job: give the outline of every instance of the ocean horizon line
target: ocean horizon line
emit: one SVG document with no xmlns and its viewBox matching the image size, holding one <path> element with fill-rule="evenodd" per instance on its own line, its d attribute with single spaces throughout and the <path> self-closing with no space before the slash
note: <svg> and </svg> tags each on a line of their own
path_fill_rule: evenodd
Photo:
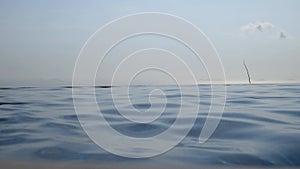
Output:
<svg viewBox="0 0 300 169">
<path fill-rule="evenodd" d="M 120 87 L 137 86 L 135 87 L 146 86 L 176 86 L 178 85 L 176 84 L 142 84 L 122 85 L 111 85 L 107 84 L 95 85 L 56 85 L 44 85 L 46 84 L 40 85 L 34 85 L 36 84 L 30 85 L 1 85 L 0 83 L 0 90 L 10 89 L 19 88 L 34 88 L 45 87 L 45 88 L 49 87 L 53 87 L 72 88 L 82 88 L 86 87 L 103 88 Z M 206 82 L 197 83 L 196 85 L 241 85 L 253 85 L 272 84 L 300 84 L 300 81 L 253 81 L 253 83 L 251 84 L 247 83 L 249 82 L 234 81 L 230 81 L 232 82 L 220 83 L 216 82 L 212 83 Z M 189 86 L 194 85 L 196 84 L 185 83 L 187 84 L 180 84 L 177 86 Z"/>
</svg>

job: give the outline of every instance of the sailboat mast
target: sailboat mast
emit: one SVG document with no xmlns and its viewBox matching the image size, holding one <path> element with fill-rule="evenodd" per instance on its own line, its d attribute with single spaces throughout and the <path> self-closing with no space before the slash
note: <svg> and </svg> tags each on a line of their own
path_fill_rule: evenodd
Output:
<svg viewBox="0 0 300 169">
<path fill-rule="evenodd" d="M 243 60 L 243 64 L 246 70 L 248 78 L 249 84 L 251 84 L 251 80 L 250 76 L 249 71 L 245 63 L 245 60 Z"/>
</svg>

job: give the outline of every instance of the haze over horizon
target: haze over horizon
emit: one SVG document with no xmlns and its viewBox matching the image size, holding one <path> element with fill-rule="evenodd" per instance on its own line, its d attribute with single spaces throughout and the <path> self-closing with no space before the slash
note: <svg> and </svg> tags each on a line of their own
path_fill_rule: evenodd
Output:
<svg viewBox="0 0 300 169">
<path fill-rule="evenodd" d="M 296 0 L 289 0 L 285 1 L 275 0 L 260 1 L 256 0 L 245 2 L 234 0 L 224 2 L 214 1 L 207 2 L 203 1 L 192 1 L 188 2 L 180 1 L 133 1 L 129 0 L 108 2 L 104 1 L 91 1 L 87 2 L 78 0 L 72 1 L 33 1 L 5 0 L 0 2 L 0 20 L 1 24 L 0 31 L 0 80 L 0 86 L 24 86 L 71 85 L 74 66 L 80 50 L 91 35 L 103 25 L 117 18 L 132 14 L 143 12 L 161 12 L 181 17 L 194 24 L 204 32 L 216 47 L 223 64 L 226 76 L 226 81 L 230 83 L 247 83 L 247 77 L 242 62 L 245 58 L 253 83 L 270 82 L 300 82 L 300 56 L 300 25 L 299 21 L 300 12 L 299 8 L 300 2 Z M 198 79 L 200 83 L 206 81 L 207 76 Z M 141 81 L 146 84 L 150 83 L 153 79 Z M 121 56 L 125 53 L 121 51 L 115 55 Z M 183 51 L 181 57 L 189 57 Z M 137 39 L 134 44 L 140 44 L 141 40 Z M 108 62 L 107 67 L 114 61 Z M 158 80 L 157 83 L 165 83 Z"/>
</svg>

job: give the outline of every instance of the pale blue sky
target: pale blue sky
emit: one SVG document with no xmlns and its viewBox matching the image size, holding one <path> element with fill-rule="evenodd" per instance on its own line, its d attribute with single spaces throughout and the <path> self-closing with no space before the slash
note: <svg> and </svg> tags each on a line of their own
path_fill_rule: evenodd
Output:
<svg viewBox="0 0 300 169">
<path fill-rule="evenodd" d="M 173 0 L 163 1 L 158 0 L 148 1 L 131 1 L 127 0 L 111 1 L 78 1 L 74 0 L 64 1 L 54 0 L 44 1 L 0 0 L 0 7 L 0 85 L 4 86 L 13 85 L 70 84 L 76 59 L 81 48 L 87 39 L 100 27 L 112 20 L 122 16 L 139 12 L 164 12 L 182 17 L 199 27 L 210 39 L 217 49 L 223 62 L 226 75 L 228 81 L 248 81 L 242 63 L 244 58 L 247 63 L 253 80 L 278 81 L 300 81 L 300 39 L 300 25 L 299 21 L 300 13 L 300 1 L 294 0 L 254 0 L 242 1 L 238 0 L 218 1 L 177 1 Z M 242 31 L 241 27 L 247 27 L 251 23 L 258 24 L 270 23 L 273 27 L 262 32 L 255 30 L 248 32 Z M 279 38 L 280 31 L 284 33 L 286 38 Z"/>
</svg>

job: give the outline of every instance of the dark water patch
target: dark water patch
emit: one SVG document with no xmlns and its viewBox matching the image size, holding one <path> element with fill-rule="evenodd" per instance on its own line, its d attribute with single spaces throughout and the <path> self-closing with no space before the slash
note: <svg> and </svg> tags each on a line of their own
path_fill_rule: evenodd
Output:
<svg viewBox="0 0 300 169">
<path fill-rule="evenodd" d="M 152 106 L 153 107 L 160 107 L 164 106 L 163 104 L 153 103 L 154 104 L 148 103 L 139 103 L 137 104 L 132 104 L 133 107 L 137 109 L 148 109 Z M 182 105 L 179 104 L 173 103 L 167 103 L 165 106 L 165 107 L 170 108 L 178 108 Z"/>
<path fill-rule="evenodd" d="M 23 116 L 19 116 L 21 117 L 15 118 L 20 123 L 27 123 L 25 124 L 29 123 L 33 123 L 40 122 L 43 120 L 45 120 L 45 119 L 37 117 Z"/>
<path fill-rule="evenodd" d="M 264 123 L 268 122 L 266 123 L 271 123 L 286 124 L 290 124 L 283 121 L 280 121 L 280 119 L 274 119 L 260 116 L 256 115 L 260 113 L 247 114 L 245 113 L 230 112 L 226 112 L 222 115 L 225 117 L 231 119 L 237 119 L 244 120 L 242 119 L 252 120 L 254 124 L 255 123 L 260 123 L 260 122 Z"/>
<path fill-rule="evenodd" d="M 6 134 L 15 133 L 32 133 L 37 131 L 38 130 L 29 129 L 23 128 L 25 129 L 0 129 L 0 133 Z"/>
<path fill-rule="evenodd" d="M 180 90 L 176 88 L 174 89 L 166 89 L 163 91 L 168 92 L 179 92 Z"/>
<path fill-rule="evenodd" d="M 246 96 L 245 98 L 253 99 L 258 100 L 272 100 L 277 99 L 281 100 L 282 98 L 282 100 L 287 99 L 293 99 L 293 97 L 283 96 Z"/>
<path fill-rule="evenodd" d="M 33 123 L 38 122 L 44 119 L 34 117 L 26 116 L 15 116 L 17 117 L 13 117 L 1 118 L 2 124 L 22 124 L 22 123 L 24 124 L 32 122 Z"/>
<path fill-rule="evenodd" d="M 152 137 L 162 132 L 168 128 L 157 124 L 139 123 L 129 124 L 124 123 L 126 124 L 122 124 L 114 126 L 115 129 L 120 132 L 128 136 L 133 137 L 141 138 Z"/>
<path fill-rule="evenodd" d="M 219 138 L 230 139 L 234 139 L 242 137 L 242 135 L 245 136 L 241 131 L 243 130 L 247 130 L 259 127 L 257 124 L 248 122 L 238 121 L 222 119 L 219 124 L 217 128 L 214 133 L 213 132 L 212 138 L 216 138 L 221 139 Z M 239 133 L 240 134 L 232 133 L 235 132 Z M 252 133 L 251 136 L 253 137 Z M 247 136 L 247 133 L 246 134 Z"/>
<path fill-rule="evenodd" d="M 280 153 L 282 154 L 280 154 L 283 159 L 285 159 L 285 163 L 287 163 L 292 166 L 299 166 L 300 164 L 300 149 L 298 146 L 297 148 L 293 147 L 288 147 L 286 148 Z"/>
<path fill-rule="evenodd" d="M 16 90 L 21 91 L 19 90 L 26 91 L 34 89 L 39 89 L 37 87 L 33 87 L 30 86 L 26 87 L 18 87 L 14 88 Z"/>
<path fill-rule="evenodd" d="M 75 88 L 111 88 L 116 86 L 102 85 L 100 86 L 63 86 L 62 88 L 70 89 Z"/>
<path fill-rule="evenodd" d="M 263 104 L 254 100 L 244 100 L 240 99 L 238 100 L 234 100 L 228 99 L 227 102 L 229 104 L 242 104 L 246 105 L 255 104 Z"/>
<path fill-rule="evenodd" d="M 0 140 L 0 147 L 3 146 L 16 145 L 17 147 L 17 145 L 33 143 L 41 142 L 46 140 L 47 139 L 31 138 L 27 135 L 23 134 L 19 134 L 19 135 L 12 136 L 8 136 L 5 138 L 1 137 Z"/>
<path fill-rule="evenodd" d="M 49 93 L 50 92 L 63 91 L 64 91 L 64 88 L 62 87 L 55 87 L 51 88 L 48 88 Z"/>
<path fill-rule="evenodd" d="M 73 88 L 82 88 L 82 86 L 64 86 L 61 88 L 68 88 L 66 89 Z"/>
<path fill-rule="evenodd" d="M 182 105 L 175 103 L 167 103 L 166 106 L 168 108 L 178 108 Z"/>
<path fill-rule="evenodd" d="M 28 140 L 23 137 L 15 136 L 11 138 L 0 138 L 0 146 L 13 145 L 21 144 L 22 143 L 26 143 Z"/>
<path fill-rule="evenodd" d="M 112 86 L 95 86 L 95 88 L 112 88 Z"/>
<path fill-rule="evenodd" d="M 23 105 L 28 104 L 30 103 L 22 102 L 0 102 L 0 106 L 3 105 Z"/>
<path fill-rule="evenodd" d="M 6 122 L 10 120 L 10 118 L 0 118 L 0 122 Z"/>
<path fill-rule="evenodd" d="M 178 99 L 183 98 L 193 98 L 198 97 L 196 95 L 186 94 L 170 94 L 165 96 L 167 97 L 165 98 L 180 98 Z M 201 94 L 200 95 L 201 97 Z"/>
<path fill-rule="evenodd" d="M 193 126 L 193 127 L 189 132 L 187 136 L 192 138 L 196 138 L 197 142 L 198 140 L 198 138 L 203 127 L 205 122 L 206 118 L 204 118 L 198 117 L 195 122 L 195 124 L 198 124 Z M 171 125 L 173 122 L 172 120 L 172 122 Z M 175 120 L 174 118 L 173 120 Z"/>
<path fill-rule="evenodd" d="M 147 103 L 141 103 L 137 104 L 132 104 L 133 107 L 137 109 L 149 109 L 151 106 L 151 104 Z"/>
<path fill-rule="evenodd" d="M 275 113 L 280 114 L 287 115 L 295 117 L 300 117 L 300 109 L 298 110 L 271 110 L 269 111 Z"/>
<path fill-rule="evenodd" d="M 180 98 L 181 96 L 182 95 L 176 94 L 171 94 L 173 95 L 170 94 L 165 96 L 167 97 L 165 98 Z"/>
<path fill-rule="evenodd" d="M 210 100 L 209 102 L 207 101 L 200 101 L 200 105 L 210 106 L 211 104 Z"/>
<path fill-rule="evenodd" d="M 44 147 L 35 152 L 35 155 L 40 158 L 50 160 L 71 160 L 76 158 L 77 156 L 77 152 L 74 152 L 70 150 L 64 148 L 58 147 Z"/>
<path fill-rule="evenodd" d="M 76 121 L 78 120 L 77 115 L 63 115 L 58 118 L 63 119 L 69 120 Z"/>
<path fill-rule="evenodd" d="M 279 91 L 283 91 L 294 92 L 299 93 L 300 91 L 299 87 L 291 86 L 284 86 L 280 87 L 274 88 Z"/>
<path fill-rule="evenodd" d="M 73 98 L 71 97 L 66 98 L 60 99 L 57 101 L 65 103 L 69 103 L 73 101 Z M 66 104 L 64 105 L 68 105 L 70 104 Z"/>
<path fill-rule="evenodd" d="M 40 127 L 51 129 L 51 128 L 54 129 L 61 129 L 62 131 L 67 130 L 80 129 L 78 126 L 72 125 L 66 123 L 66 124 L 54 122 L 49 122 L 44 124 Z"/>
<path fill-rule="evenodd" d="M 1 86 L 0 90 L 10 90 L 15 88 L 2 87 Z"/>
</svg>

